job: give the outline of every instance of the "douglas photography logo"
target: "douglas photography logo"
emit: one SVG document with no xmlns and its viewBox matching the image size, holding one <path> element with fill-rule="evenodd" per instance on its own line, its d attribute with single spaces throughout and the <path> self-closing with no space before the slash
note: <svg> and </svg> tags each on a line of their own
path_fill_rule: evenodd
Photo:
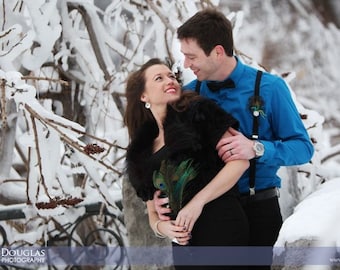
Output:
<svg viewBox="0 0 340 270">
<path fill-rule="evenodd" d="M 45 249 L 39 248 L 31 248 L 25 247 L 13 249 L 11 248 L 1 247 L 1 264 L 12 265 L 17 265 L 38 264 L 45 264 L 47 261 L 46 257 L 47 253 Z"/>
</svg>

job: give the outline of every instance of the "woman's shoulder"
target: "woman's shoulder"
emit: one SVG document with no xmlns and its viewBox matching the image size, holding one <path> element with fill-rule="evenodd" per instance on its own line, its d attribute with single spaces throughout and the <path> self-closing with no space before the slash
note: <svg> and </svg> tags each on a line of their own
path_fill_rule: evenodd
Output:
<svg viewBox="0 0 340 270">
<path fill-rule="evenodd" d="M 204 107 L 213 108 L 219 110 L 221 109 L 214 101 L 206 97 L 200 96 L 197 92 L 188 90 L 182 93 L 181 97 L 173 106 L 177 111 L 194 110 L 198 110 L 202 109 L 200 107 L 206 108 Z"/>
<path fill-rule="evenodd" d="M 154 121 L 147 121 L 139 128 L 136 134 L 135 138 L 133 138 L 128 147 L 127 152 L 127 160 L 134 160 L 138 158 L 145 150 L 151 151 L 152 145 L 154 140 L 157 136 L 159 131 L 157 125 Z"/>
<path fill-rule="evenodd" d="M 202 129 L 206 129 L 210 130 L 218 129 L 225 130 L 229 127 L 238 128 L 239 124 L 237 120 L 229 113 L 227 112 L 212 100 L 204 97 L 202 97 L 199 99 L 194 101 L 190 107 L 190 114 L 194 123 L 201 126 Z"/>
</svg>

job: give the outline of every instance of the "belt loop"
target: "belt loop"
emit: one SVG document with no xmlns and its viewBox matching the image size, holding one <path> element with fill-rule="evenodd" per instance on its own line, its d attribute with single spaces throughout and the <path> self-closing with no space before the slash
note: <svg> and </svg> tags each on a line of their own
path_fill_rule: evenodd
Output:
<svg viewBox="0 0 340 270">
<path fill-rule="evenodd" d="M 251 187 L 249 188 L 250 196 L 256 195 L 255 194 L 255 187 Z"/>
</svg>

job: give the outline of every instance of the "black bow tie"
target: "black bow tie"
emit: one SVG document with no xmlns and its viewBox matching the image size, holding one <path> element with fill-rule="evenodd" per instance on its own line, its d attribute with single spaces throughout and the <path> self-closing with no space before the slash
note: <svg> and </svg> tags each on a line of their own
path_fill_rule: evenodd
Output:
<svg viewBox="0 0 340 270">
<path fill-rule="evenodd" d="M 233 80 L 232 79 L 228 79 L 224 81 L 219 81 L 207 82 L 207 85 L 210 90 L 210 91 L 215 92 L 219 91 L 220 89 L 227 88 L 235 88 L 235 84 Z"/>
</svg>

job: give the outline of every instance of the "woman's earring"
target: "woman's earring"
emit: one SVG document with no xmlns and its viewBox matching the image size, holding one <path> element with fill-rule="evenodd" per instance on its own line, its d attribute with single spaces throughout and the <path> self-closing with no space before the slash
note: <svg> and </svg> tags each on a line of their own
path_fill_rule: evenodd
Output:
<svg viewBox="0 0 340 270">
<path fill-rule="evenodd" d="M 145 108 L 148 109 L 150 109 L 151 105 L 149 102 L 146 102 L 145 104 Z"/>
</svg>

